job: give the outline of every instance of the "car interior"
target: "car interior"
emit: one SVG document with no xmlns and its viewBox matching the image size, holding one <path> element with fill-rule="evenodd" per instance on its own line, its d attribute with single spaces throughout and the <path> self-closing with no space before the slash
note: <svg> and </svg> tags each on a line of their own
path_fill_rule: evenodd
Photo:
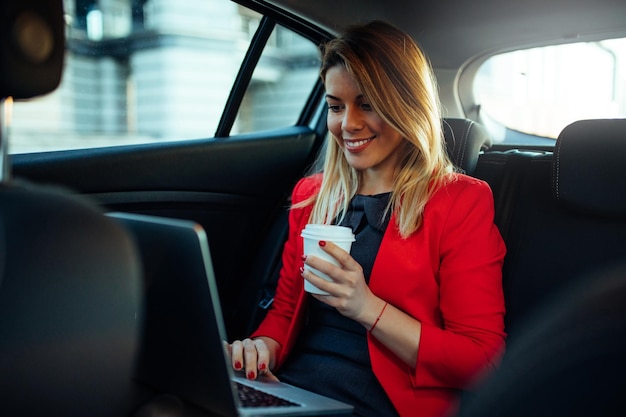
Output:
<svg viewBox="0 0 626 417">
<path fill-rule="evenodd" d="M 558 127 L 553 137 L 495 121 L 476 87 L 490 58 L 520 50 L 585 42 L 606 53 L 606 39 L 626 39 L 626 3 L 609 0 L 535 0 L 508 4 L 494 0 L 421 2 L 395 1 L 193 0 L 219 27 L 198 23 L 207 33 L 184 30 L 193 24 L 194 8 L 185 16 L 173 0 L 28 0 L 0 3 L 1 41 L 0 100 L 0 413 L 8 415 L 101 416 L 214 416 L 215 412 L 185 400 L 184 394 L 167 392 L 135 378 L 143 344 L 156 338 L 143 327 L 151 311 L 144 304 L 149 286 L 134 233 L 109 213 L 127 213 L 191 221 L 206 232 L 227 336 L 230 340 L 249 336 L 271 306 L 286 236 L 290 192 L 300 177 L 318 170 L 327 135 L 322 84 L 316 72 L 315 47 L 353 23 L 385 19 L 411 34 L 428 55 L 437 78 L 444 115 L 442 123 L 447 151 L 458 170 L 487 182 L 493 191 L 496 223 L 508 248 L 502 272 L 506 306 L 507 351 L 498 370 L 466 390 L 460 416 L 623 415 L 626 380 L 624 323 L 626 239 L 626 53 L 611 52 L 611 112 L 603 113 L 591 102 L 595 116 L 577 116 Z M 496 110 L 517 115 L 518 106 L 501 104 L 502 90 L 522 88 L 508 79 L 494 89 Z M 75 89 L 83 95 L 70 96 L 69 84 L 106 75 L 123 81 Z M 283 42 L 291 48 L 306 40 L 314 58 L 301 52 L 282 55 L 268 46 Z M 106 19 L 106 6 L 128 11 L 129 25 Z M 211 105 L 198 112 L 182 93 L 193 93 Z M 193 77 L 208 71 L 214 87 L 199 86 Z M 291 115 L 291 121 L 264 125 L 276 113 Z M 158 94 L 141 90 L 142 82 L 166 87 Z M 106 30 L 129 28 L 129 35 L 106 38 Z M 235 48 L 239 57 L 225 60 L 215 52 Z M 297 72 L 288 89 L 279 84 L 294 67 Z M 214 36 L 215 50 L 205 50 L 204 36 Z M 523 86 L 531 86 L 530 75 L 518 72 L 513 79 L 524 78 Z M 213 128 L 205 124 L 210 108 L 216 114 Z M 224 92 L 219 100 L 208 94 L 219 85 Z M 284 98 L 293 92 L 302 96 L 296 105 Z M 100 115 L 98 131 L 91 132 L 88 125 Z M 568 86 L 566 102 L 580 93 Z M 39 149 L 21 141 L 37 137 Z M 261 122 L 251 121 L 250 111 L 259 111 Z M 558 72 L 551 80 L 558 84 L 567 74 Z M 223 33 L 238 31 L 230 44 Z M 197 49 L 189 62 L 181 53 Z M 100 93 L 91 110 L 87 99 Z M 147 141 L 150 129 L 163 130 Z M 142 140 L 123 142 L 132 133 Z M 273 83 L 279 86 L 278 92 L 265 88 Z M 117 139 L 102 146 L 102 137 Z M 590 73 L 604 83 L 607 76 Z M 190 117 L 201 120 L 196 130 Z M 21 104 L 35 106 L 29 114 Z"/>
</svg>

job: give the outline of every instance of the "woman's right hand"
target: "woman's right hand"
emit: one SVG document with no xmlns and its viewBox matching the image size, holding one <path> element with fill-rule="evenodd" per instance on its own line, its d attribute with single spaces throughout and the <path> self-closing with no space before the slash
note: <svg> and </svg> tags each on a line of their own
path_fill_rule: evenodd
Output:
<svg viewBox="0 0 626 417">
<path fill-rule="evenodd" d="M 278 381 L 278 378 L 270 371 L 273 367 L 274 363 L 275 354 L 279 345 L 275 340 L 263 337 L 252 339 L 237 340 L 228 345 L 228 350 L 233 368 L 237 371 L 243 371 L 248 379 L 253 380 L 261 375 L 272 380 Z"/>
</svg>

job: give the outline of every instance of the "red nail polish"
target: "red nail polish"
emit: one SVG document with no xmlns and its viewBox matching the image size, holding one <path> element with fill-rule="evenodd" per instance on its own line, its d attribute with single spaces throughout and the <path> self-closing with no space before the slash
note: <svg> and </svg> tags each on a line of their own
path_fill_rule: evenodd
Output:
<svg viewBox="0 0 626 417">
<path fill-rule="evenodd" d="M 248 372 L 247 377 L 247 378 L 251 380 L 255 379 L 255 372 L 252 371 Z"/>
<path fill-rule="evenodd" d="M 323 240 L 321 240 L 320 239 L 319 244 L 320 247 L 324 247 L 326 244 L 327 243 Z"/>
<path fill-rule="evenodd" d="M 302 255 L 301 258 L 303 262 L 307 259 L 307 255 Z"/>
<path fill-rule="evenodd" d="M 265 363 L 261 363 L 259 366 L 259 370 L 264 371 L 266 369 L 266 365 Z"/>
<path fill-rule="evenodd" d="M 304 273 L 304 267 L 302 266 L 301 265 L 300 269 L 299 269 L 301 274 Z"/>
<path fill-rule="evenodd" d="M 243 367 L 242 366 L 241 362 L 237 361 L 234 366 L 235 366 L 236 371 L 237 370 L 239 370 Z"/>
</svg>

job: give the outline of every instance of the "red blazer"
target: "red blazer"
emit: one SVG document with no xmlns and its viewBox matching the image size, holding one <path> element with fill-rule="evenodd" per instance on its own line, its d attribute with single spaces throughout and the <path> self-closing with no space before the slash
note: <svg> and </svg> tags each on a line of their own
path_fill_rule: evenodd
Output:
<svg viewBox="0 0 626 417">
<path fill-rule="evenodd" d="M 393 215 L 385 233 L 371 274 L 369 286 L 376 295 L 420 321 L 423 327 L 415 367 L 407 366 L 368 333 L 368 345 L 373 371 L 401 416 L 440 417 L 455 410 L 458 392 L 480 373 L 495 366 L 504 347 L 504 316 L 505 310 L 501 276 L 505 247 L 500 234 L 494 223 L 494 203 L 490 188 L 485 182 L 456 173 L 456 179 L 435 193 L 425 207 L 422 227 L 407 239 L 401 238 Z M 289 216 L 289 234 L 282 257 L 283 263 L 273 307 L 252 337 L 267 336 L 279 342 L 282 347 L 277 358 L 277 367 L 289 355 L 302 324 L 307 298 L 299 269 L 302 265 L 303 244 L 300 232 L 308 221 L 312 206 L 300 209 L 292 209 Z M 321 174 L 300 180 L 293 192 L 293 202 L 297 203 L 317 193 L 321 183 Z"/>
</svg>

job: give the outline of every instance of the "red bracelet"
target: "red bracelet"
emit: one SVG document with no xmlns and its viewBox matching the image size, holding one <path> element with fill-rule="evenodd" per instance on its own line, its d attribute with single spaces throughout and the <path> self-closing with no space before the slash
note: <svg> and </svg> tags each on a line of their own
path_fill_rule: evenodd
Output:
<svg viewBox="0 0 626 417">
<path fill-rule="evenodd" d="M 388 302 L 385 302 L 385 305 L 384 305 L 375 321 L 371 327 L 368 331 L 370 333 L 372 332 L 378 323 L 386 308 L 388 304 Z"/>
</svg>

